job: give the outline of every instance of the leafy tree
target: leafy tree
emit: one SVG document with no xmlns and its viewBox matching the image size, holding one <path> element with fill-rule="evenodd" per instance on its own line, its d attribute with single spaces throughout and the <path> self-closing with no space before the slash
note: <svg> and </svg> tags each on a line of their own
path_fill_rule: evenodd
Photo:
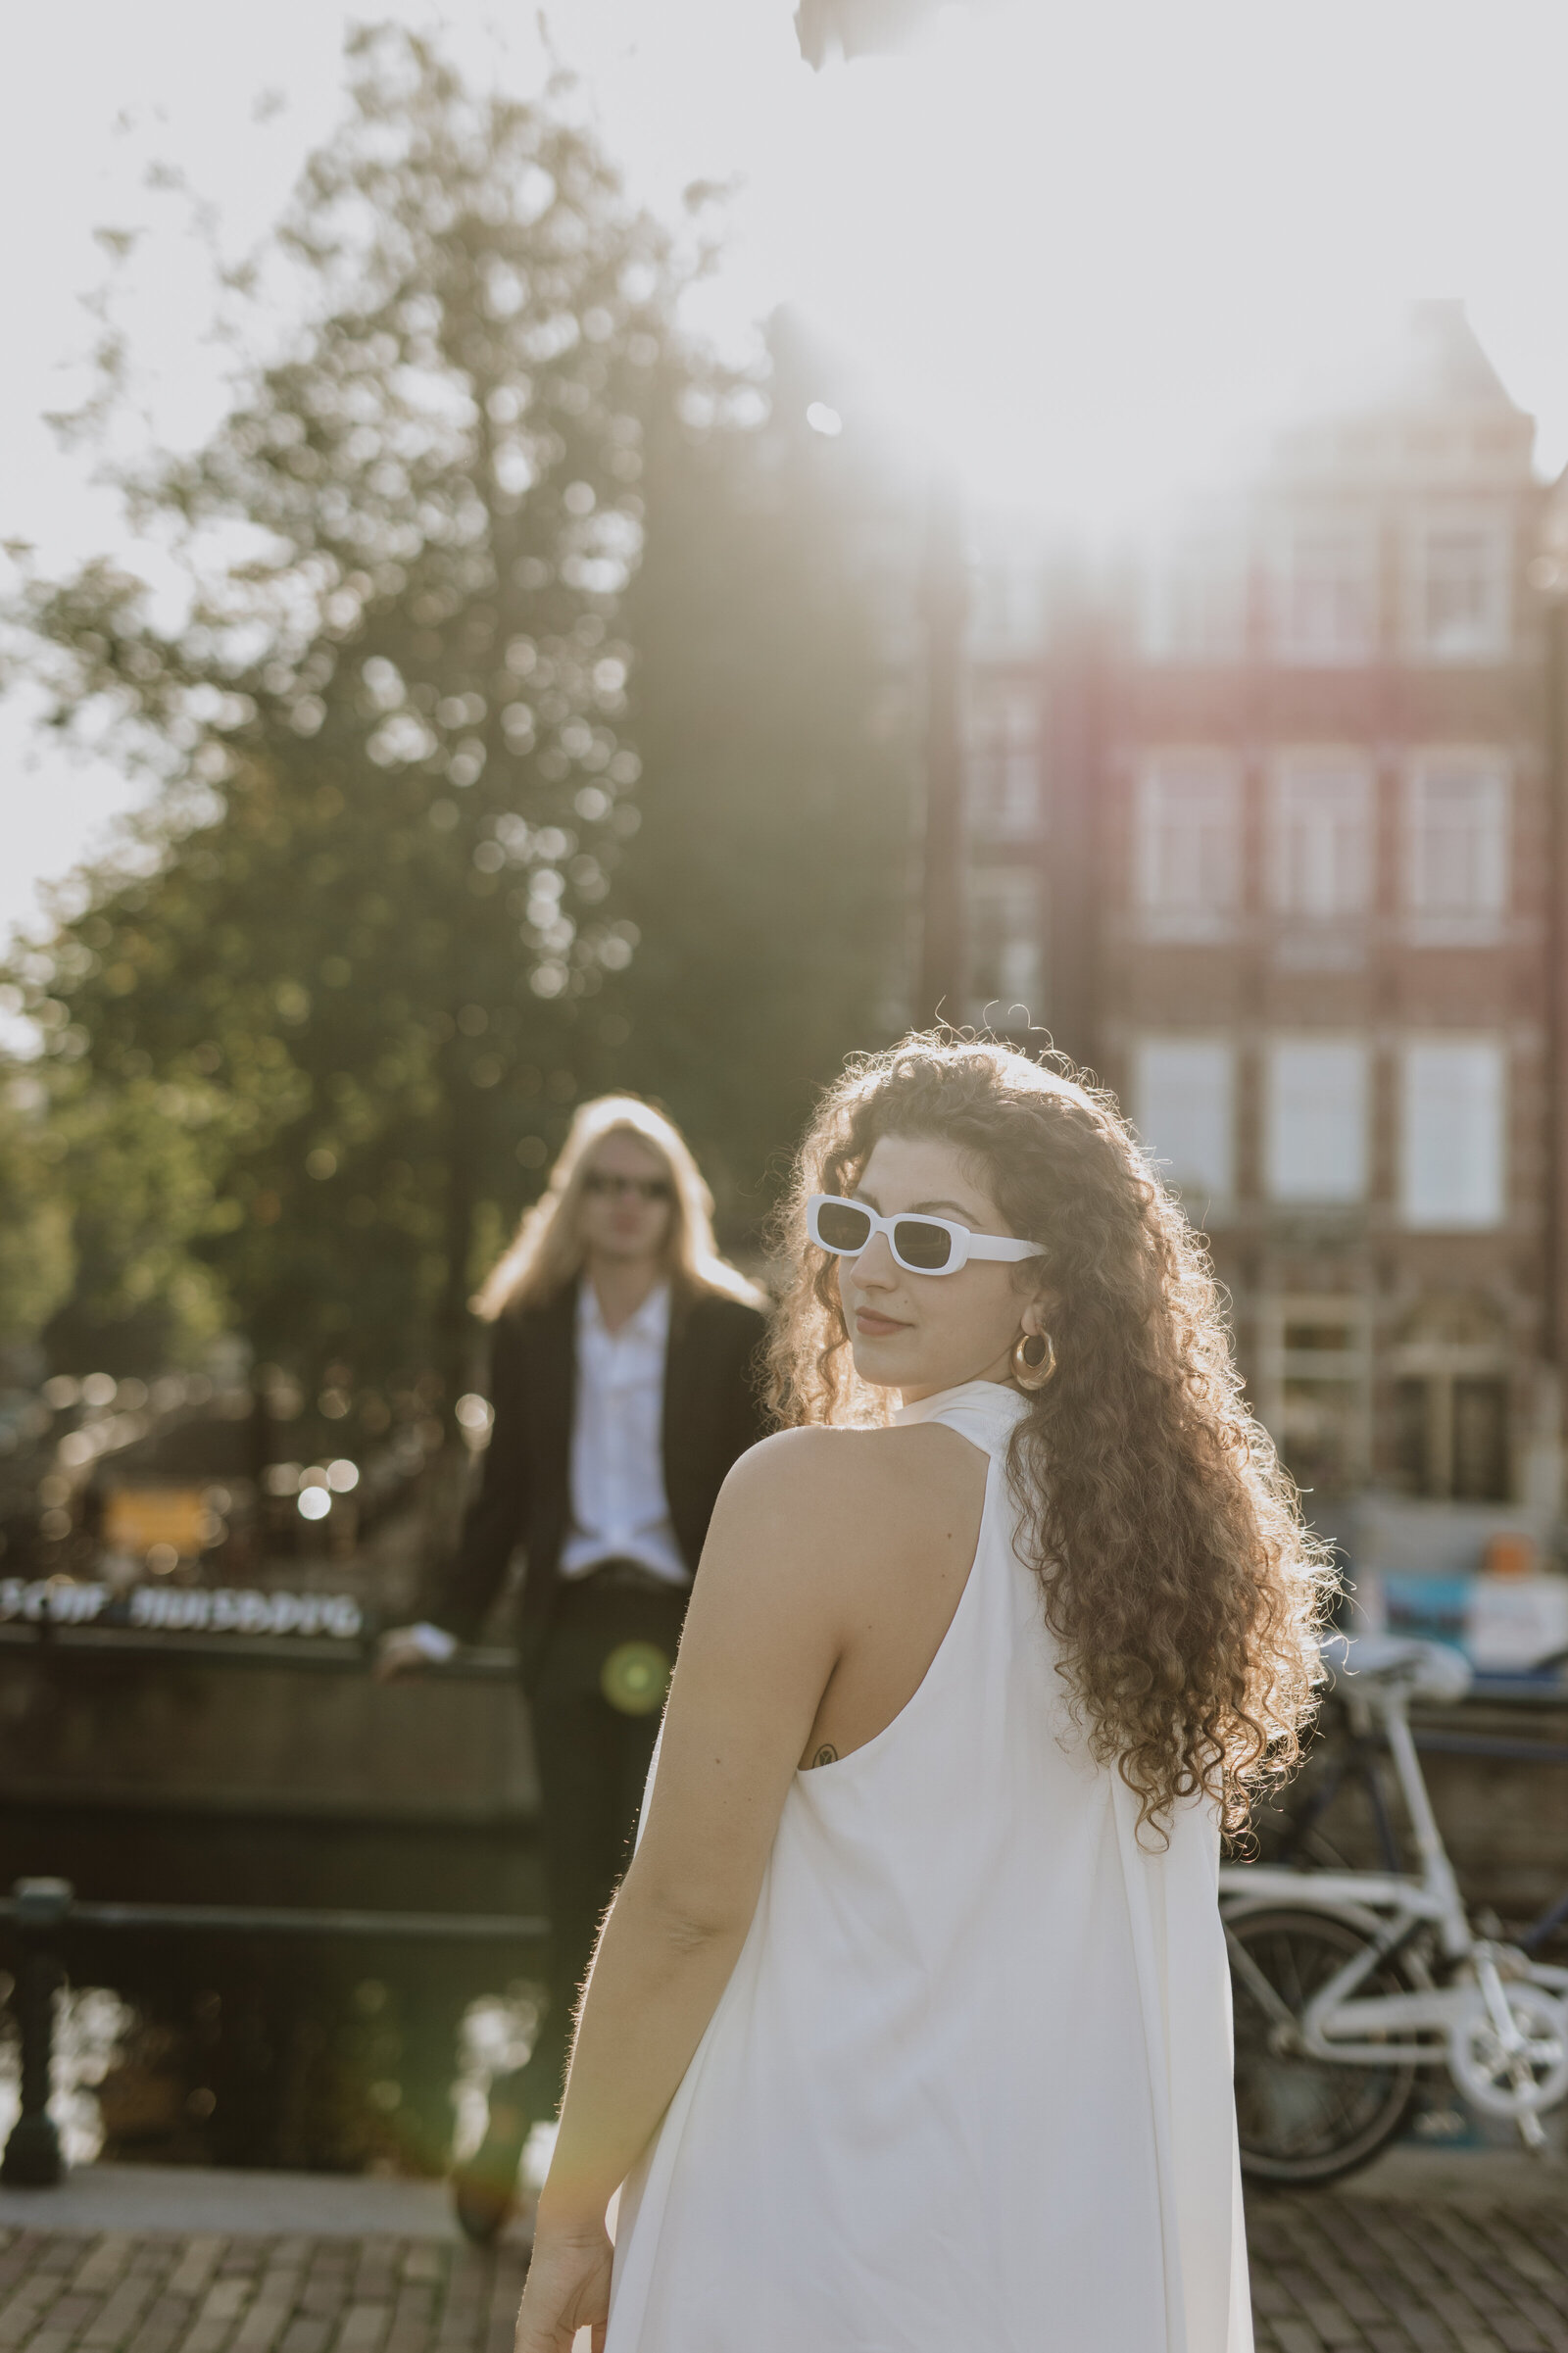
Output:
<svg viewBox="0 0 1568 2353">
<path fill-rule="evenodd" d="M 43 1130 L 39 1088 L 25 1068 L 0 1068 L 0 1356 L 13 1355 L 35 1342 L 57 1307 L 71 1293 L 75 1272 L 70 1209 L 52 1164 L 52 1138 Z"/>
<path fill-rule="evenodd" d="M 18 960 L 15 978 L 42 1031 L 61 1191 L 72 1204 L 76 1284 L 52 1332 L 63 1357 L 179 1353 L 229 1313 L 264 1353 L 314 1378 L 345 1363 L 385 1384 L 437 1361 L 448 1400 L 472 1377 L 466 1297 L 582 1092 L 613 1081 L 662 1095 L 713 1164 L 732 1228 L 755 1223 L 769 1159 L 794 1132 L 813 1086 L 880 1024 L 901 877 L 902 767 L 886 730 L 856 465 L 806 428 L 801 356 L 778 351 L 770 393 L 706 364 L 671 323 L 681 275 L 664 231 L 626 205 L 594 144 L 546 103 L 472 98 L 426 43 L 385 27 L 355 35 L 350 121 L 310 167 L 281 237 L 313 292 L 296 349 L 250 373 L 207 447 L 124 479 L 134 518 L 180 552 L 191 584 L 187 614 L 166 627 L 144 583 L 105 564 L 26 587 L 20 617 L 58 727 L 87 732 L 152 770 L 161 787 L 130 858 L 91 878 L 87 906 Z"/>
<path fill-rule="evenodd" d="M 344 134 L 313 160 L 282 236 L 321 296 L 297 351 L 259 373 L 205 450 L 126 484 L 144 526 L 174 531 L 193 584 L 184 623 L 161 630 L 143 584 L 100 564 L 26 599 L 61 726 L 90 720 L 162 776 L 146 872 L 101 883 L 91 909 L 23 968 L 71 1103 L 143 1081 L 229 1101 L 213 1151 L 226 1199 L 202 1240 L 263 1346 L 286 1353 L 358 1340 L 383 1355 L 434 1317 L 448 1376 L 459 1380 L 477 1203 L 505 1188 L 551 1086 L 570 1092 L 570 1036 L 606 974 L 630 958 L 626 933 L 602 911 L 639 763 L 618 737 L 630 655 L 610 624 L 641 545 L 641 417 L 670 340 L 671 267 L 663 235 L 627 208 L 591 141 L 544 106 L 469 97 L 421 41 L 385 28 L 354 37 L 353 113 Z"/>
</svg>

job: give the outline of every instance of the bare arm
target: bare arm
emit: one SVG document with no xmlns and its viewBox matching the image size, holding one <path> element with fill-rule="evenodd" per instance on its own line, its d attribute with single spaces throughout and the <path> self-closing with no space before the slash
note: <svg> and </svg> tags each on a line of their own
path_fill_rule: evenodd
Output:
<svg viewBox="0 0 1568 2353">
<path fill-rule="evenodd" d="M 693 1594 L 663 1725 L 658 1771 L 640 1844 L 600 1937 L 578 2024 L 557 2147 L 539 2208 L 534 2253 L 517 2328 L 517 2353 L 567 2353 L 578 2328 L 588 2328 L 595 2353 L 603 2346 L 612 2269 L 605 2209 L 655 2132 L 706 2031 L 748 1933 L 786 1793 L 843 1642 L 844 1473 L 849 1470 L 843 1435 L 799 1431 L 768 1442 L 735 1465 L 719 1497 Z"/>
<path fill-rule="evenodd" d="M 845 1454 L 841 1437 L 799 1432 L 762 1447 L 735 1466 L 719 1498 L 688 1615 L 663 1728 L 657 1780 L 642 1839 L 599 1943 L 574 2045 L 562 2127 L 540 2215 L 575 2224 L 597 2219 L 650 2138 L 689 2064 L 748 1934 L 784 1799 L 842 1643 L 841 1579 L 832 1573 L 844 1533 L 831 1494 Z"/>
<path fill-rule="evenodd" d="M 601 1936 L 580 2018 L 558 2146 L 540 2205 L 534 2254 L 518 2325 L 517 2353 L 568 2353 L 579 2328 L 603 2353 L 612 2257 L 604 2220 L 609 2200 L 646 2147 L 693 2057 L 747 1937 L 787 1790 L 825 1703 L 846 1706 L 851 1727 L 886 1723 L 919 1684 L 965 1584 L 984 1498 L 985 1464 L 966 1443 L 948 1431 L 842 1432 L 808 1430 L 765 1441 L 730 1472 L 709 1536 L 676 1668 L 643 1839 Z"/>
</svg>

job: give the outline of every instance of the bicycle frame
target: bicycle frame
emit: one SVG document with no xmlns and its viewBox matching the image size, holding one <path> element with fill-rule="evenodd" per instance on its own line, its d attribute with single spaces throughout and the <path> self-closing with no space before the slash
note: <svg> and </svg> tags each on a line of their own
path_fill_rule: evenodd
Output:
<svg viewBox="0 0 1568 2353">
<path fill-rule="evenodd" d="M 1298 2021 L 1244 1948 L 1228 1936 L 1232 1966 L 1287 2042 L 1323 2061 L 1387 2069 L 1391 2063 L 1452 2066 L 1461 2036 L 1488 2030 L 1510 2059 L 1526 2051 L 1527 2041 L 1509 2006 L 1505 1984 L 1524 1980 L 1559 1998 L 1568 1990 L 1568 1972 L 1533 1961 L 1524 1951 L 1476 1937 L 1429 1796 L 1408 1719 L 1410 1686 L 1397 1680 L 1375 1681 L 1369 1676 L 1364 1687 L 1346 1693 L 1358 1744 L 1377 1724 L 1391 1758 L 1420 1864 L 1419 1876 L 1395 1872 L 1308 1871 L 1270 1865 L 1222 1865 L 1219 1877 L 1222 1916 L 1228 1921 L 1274 1905 L 1331 1913 L 1358 1929 L 1367 1943 L 1321 1987 Z M 1432 1929 L 1450 1971 L 1447 1985 L 1353 1999 L 1358 1988 L 1423 1926 Z M 1528 2138 L 1539 2137 L 1539 2120 L 1521 2106 L 1518 2120 Z"/>
<path fill-rule="evenodd" d="M 1401 1849 L 1379 1767 L 1386 1747 L 1381 1735 L 1374 1730 L 1366 1709 L 1358 1709 L 1345 1745 L 1319 1762 L 1298 1809 L 1292 1808 L 1291 1831 L 1298 1845 L 1307 1839 L 1329 1813 L 1348 1781 L 1357 1781 L 1367 1800 L 1383 1871 L 1398 1876 L 1401 1871 Z"/>
</svg>

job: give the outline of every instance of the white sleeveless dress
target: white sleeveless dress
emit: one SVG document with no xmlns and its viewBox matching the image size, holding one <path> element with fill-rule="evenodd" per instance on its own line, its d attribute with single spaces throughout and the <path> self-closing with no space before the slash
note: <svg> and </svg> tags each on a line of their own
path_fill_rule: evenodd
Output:
<svg viewBox="0 0 1568 2353">
<path fill-rule="evenodd" d="M 1018 1563 L 1004 1453 L 1024 1400 L 1002 1385 L 975 1381 L 902 1410 L 900 1421 L 941 1420 L 992 1458 L 975 1561 L 948 1634 L 919 1690 L 891 1726 L 841 1761 L 798 1774 L 786 1800 L 754 1921 L 733 1974 L 669 2110 L 620 2196 L 608 2353 L 1249 2353 L 1252 2343 L 1233 2104 L 1229 1978 L 1216 1902 L 1218 1829 L 1208 1805 L 1180 1808 L 1164 1853 L 1138 1844 L 1136 1803 L 1115 1773 L 1090 1762 L 1067 1715 L 1036 1577 Z"/>
</svg>

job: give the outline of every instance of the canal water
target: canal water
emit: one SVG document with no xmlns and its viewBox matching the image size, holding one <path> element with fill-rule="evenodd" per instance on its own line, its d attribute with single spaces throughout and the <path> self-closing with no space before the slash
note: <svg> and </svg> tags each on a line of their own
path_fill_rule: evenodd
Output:
<svg viewBox="0 0 1568 2353">
<path fill-rule="evenodd" d="M 525 2057 L 540 2016 L 543 1952 L 536 1937 L 466 1936 L 461 1922 L 477 1914 L 525 1922 L 541 1914 L 532 1750 L 514 1662 L 503 1653 L 467 1653 L 461 1667 L 388 1687 L 369 1674 L 373 1623 L 353 1642 L 330 1634 L 276 1639 L 50 1623 L 0 1626 L 0 1892 L 24 1877 L 67 1879 L 82 1901 L 312 1913 L 420 1914 L 434 1932 L 421 1937 L 282 1933 L 260 1918 L 244 1932 L 66 1924 L 58 1950 L 70 1984 L 59 2004 L 59 2122 L 77 2154 L 176 2163 L 437 2174 L 478 2128 L 489 2075 Z M 15 2098 L 16 2030 L 9 2003 L 0 2015 L 0 2102 Z M 16 1934 L 0 1925 L 0 1972 L 17 1968 Z"/>
<path fill-rule="evenodd" d="M 95 2160 L 434 2176 L 478 2143 L 490 2080 L 525 2060 L 539 2021 L 543 1987 L 521 1977 L 475 1994 L 470 1974 L 300 1949 L 235 1951 L 232 1941 L 146 1940 L 115 1985 L 69 1982 L 56 2000 L 53 2114 L 69 2163 Z M 0 1977 L 6 2007 L 0 2034 L 0 2143 L 19 2112 L 18 2048 L 10 1978 Z"/>
</svg>

